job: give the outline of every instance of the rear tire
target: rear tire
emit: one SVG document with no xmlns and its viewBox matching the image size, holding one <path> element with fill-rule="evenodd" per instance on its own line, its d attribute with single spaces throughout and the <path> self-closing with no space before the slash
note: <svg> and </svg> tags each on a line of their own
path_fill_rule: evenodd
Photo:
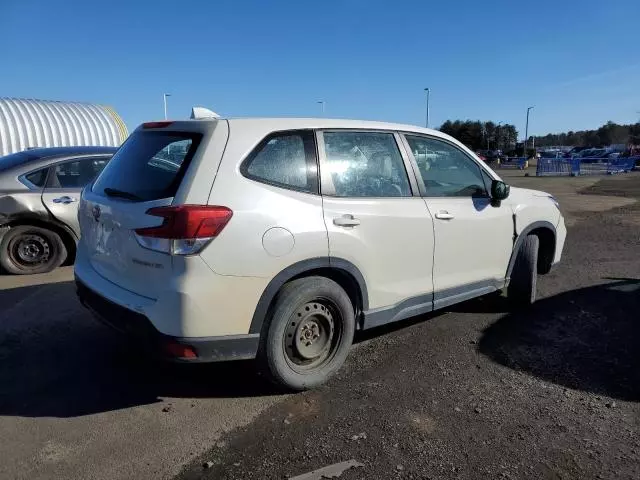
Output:
<svg viewBox="0 0 640 480">
<path fill-rule="evenodd" d="M 0 241 L 0 267 L 8 273 L 19 275 L 35 274 L 49 272 L 60 266 L 67 257 L 67 251 L 63 241 L 57 233 L 44 228 L 26 225 L 20 225 L 9 229 Z"/>
<path fill-rule="evenodd" d="M 352 343 L 355 329 L 355 316 L 353 306 L 346 292 L 335 282 L 324 277 L 306 277 L 291 282 L 285 285 L 278 294 L 262 332 L 258 358 L 268 378 L 276 384 L 290 390 L 299 391 L 308 389 L 321 385 L 343 365 Z"/>
<path fill-rule="evenodd" d="M 535 235 L 528 235 L 524 240 L 518 252 L 507 291 L 507 297 L 514 307 L 523 307 L 528 306 L 534 303 L 536 299 L 537 289 L 537 269 L 539 245 L 539 238 Z"/>
</svg>

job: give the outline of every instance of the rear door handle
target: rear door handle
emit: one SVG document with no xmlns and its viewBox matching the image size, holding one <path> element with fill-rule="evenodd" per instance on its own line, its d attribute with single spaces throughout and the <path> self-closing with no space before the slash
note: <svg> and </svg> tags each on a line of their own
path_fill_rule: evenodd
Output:
<svg viewBox="0 0 640 480">
<path fill-rule="evenodd" d="M 78 199 L 71 197 L 67 196 L 63 196 L 61 197 L 60 197 L 53 199 L 53 203 L 69 204 L 70 203 L 78 201 L 76 200 Z"/>
<path fill-rule="evenodd" d="M 333 221 L 334 225 L 344 227 L 352 227 L 360 225 L 360 220 L 356 218 L 352 215 L 347 214 L 340 217 L 334 218 Z"/>
<path fill-rule="evenodd" d="M 453 215 L 446 211 L 440 211 L 436 213 L 435 216 L 438 219 L 445 220 L 449 220 L 454 219 L 454 215 Z"/>
</svg>

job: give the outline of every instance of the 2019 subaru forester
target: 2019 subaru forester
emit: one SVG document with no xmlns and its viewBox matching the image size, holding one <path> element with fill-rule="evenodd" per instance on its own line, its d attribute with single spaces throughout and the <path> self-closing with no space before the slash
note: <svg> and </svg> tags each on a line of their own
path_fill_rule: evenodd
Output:
<svg viewBox="0 0 640 480">
<path fill-rule="evenodd" d="M 82 235 L 74 267 L 80 300 L 108 324 L 155 346 L 167 356 L 187 362 L 258 358 L 271 380 L 297 391 L 324 382 L 345 360 L 355 331 L 386 324 L 502 289 L 517 305 L 535 301 L 537 275 L 547 273 L 560 259 L 567 229 L 556 201 L 547 193 L 509 187 L 465 146 L 443 133 L 419 127 L 375 122 L 320 119 L 203 119 L 143 123 L 128 139 L 94 183 L 83 190 L 79 213 Z"/>
</svg>

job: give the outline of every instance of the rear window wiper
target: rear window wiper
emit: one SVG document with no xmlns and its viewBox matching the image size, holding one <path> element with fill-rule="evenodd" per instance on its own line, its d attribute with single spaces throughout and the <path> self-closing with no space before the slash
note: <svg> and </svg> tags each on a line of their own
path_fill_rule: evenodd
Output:
<svg viewBox="0 0 640 480">
<path fill-rule="evenodd" d="M 115 197 L 128 199 L 134 201 L 141 201 L 142 198 L 132 193 L 112 188 L 106 186 L 103 190 L 106 195 L 110 197 Z"/>
</svg>

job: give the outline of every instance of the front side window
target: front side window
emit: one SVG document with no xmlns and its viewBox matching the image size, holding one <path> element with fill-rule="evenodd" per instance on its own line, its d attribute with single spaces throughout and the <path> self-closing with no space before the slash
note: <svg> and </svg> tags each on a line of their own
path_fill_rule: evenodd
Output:
<svg viewBox="0 0 640 480">
<path fill-rule="evenodd" d="M 98 157 L 89 157 L 60 163 L 52 167 L 52 171 L 48 181 L 48 188 L 64 188 L 77 189 L 82 188 L 89 183 L 100 173 L 107 163 L 109 159 Z"/>
<path fill-rule="evenodd" d="M 342 197 L 404 197 L 411 196 L 411 191 L 403 160 L 393 134 L 381 132 L 369 132 L 329 131 L 323 133 L 326 160 L 322 167 L 328 169 L 335 191 L 335 196 Z"/>
<path fill-rule="evenodd" d="M 260 144 L 242 165 L 241 170 L 245 176 L 260 182 L 295 190 L 311 193 L 317 193 L 318 188 L 317 171 L 314 137 L 312 131 L 297 131 L 295 132 L 281 132 L 271 135 Z"/>
<path fill-rule="evenodd" d="M 480 167 L 471 158 L 458 148 L 444 141 L 428 137 L 405 135 L 417 164 L 425 186 L 426 196 L 431 197 L 469 197 L 486 195 L 487 191 Z"/>
</svg>

